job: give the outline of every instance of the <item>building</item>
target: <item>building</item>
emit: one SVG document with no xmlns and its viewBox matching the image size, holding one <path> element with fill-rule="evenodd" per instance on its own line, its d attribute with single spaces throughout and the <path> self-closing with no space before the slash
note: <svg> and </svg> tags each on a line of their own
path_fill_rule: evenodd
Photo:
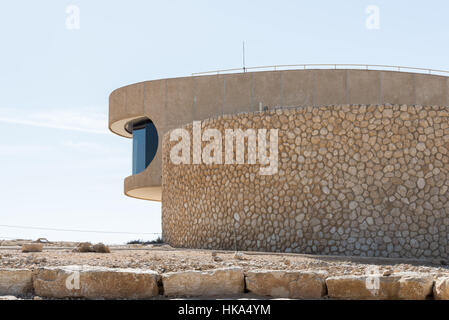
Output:
<svg viewBox="0 0 449 320">
<path fill-rule="evenodd" d="M 133 139 L 133 174 L 125 179 L 124 191 L 127 196 L 162 202 L 162 227 L 164 240 L 176 247 L 270 251 L 390 257 L 445 258 L 449 256 L 448 240 L 449 230 L 449 78 L 441 75 L 380 70 L 308 69 L 303 70 L 289 70 L 218 74 L 148 81 L 125 86 L 112 92 L 109 101 L 109 129 L 116 134 Z M 170 151 L 179 142 L 169 139 L 175 129 L 185 129 L 192 138 L 195 128 L 194 121 L 201 121 L 200 130 L 217 129 L 223 133 L 222 145 L 226 144 L 224 135 L 225 129 L 278 129 L 278 155 L 276 172 L 269 175 L 259 175 L 262 165 L 250 164 L 246 154 L 244 164 L 204 164 L 173 164 Z M 196 151 L 189 145 L 191 155 Z M 208 141 L 201 141 L 202 148 Z M 246 138 L 245 147 L 250 145 Z"/>
</svg>

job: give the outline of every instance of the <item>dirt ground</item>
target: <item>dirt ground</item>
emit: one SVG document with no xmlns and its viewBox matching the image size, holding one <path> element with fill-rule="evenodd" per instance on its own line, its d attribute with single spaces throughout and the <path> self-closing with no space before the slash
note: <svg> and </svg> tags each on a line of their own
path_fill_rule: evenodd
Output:
<svg viewBox="0 0 449 320">
<path fill-rule="evenodd" d="M 20 268 L 35 269 L 46 266 L 82 265 L 99 266 L 114 268 L 137 268 L 154 270 L 160 273 L 187 270 L 204 270 L 235 266 L 239 266 L 246 270 L 262 269 L 281 270 L 324 270 L 334 275 L 365 274 L 374 266 L 378 267 L 382 273 L 391 273 L 408 271 L 432 273 L 438 275 L 449 275 L 449 266 L 446 266 L 446 261 L 438 260 L 427 261 L 423 260 L 347 257 L 289 254 L 246 252 L 220 251 L 181 249 L 175 249 L 167 245 L 146 245 L 110 246 L 111 253 L 85 253 L 71 252 L 77 243 L 66 243 L 60 242 L 45 244 L 43 252 L 33 253 L 22 253 L 19 246 L 27 241 L 2 241 L 0 245 L 0 268 Z"/>
</svg>

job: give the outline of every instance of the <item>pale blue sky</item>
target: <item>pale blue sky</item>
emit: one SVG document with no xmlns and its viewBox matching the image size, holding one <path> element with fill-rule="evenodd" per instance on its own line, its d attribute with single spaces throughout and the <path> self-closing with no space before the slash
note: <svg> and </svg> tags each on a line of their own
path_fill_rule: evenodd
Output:
<svg viewBox="0 0 449 320">
<path fill-rule="evenodd" d="M 448 1 L 363 1 L 359 0 L 323 1 L 193 1 L 113 1 L 109 0 L 49 1 L 2 1 L 0 6 L 0 224 L 73 229 L 143 232 L 160 232 L 160 204 L 124 197 L 122 179 L 131 173 L 131 141 L 114 135 L 107 130 L 108 95 L 115 88 L 138 81 L 189 75 L 193 72 L 241 66 L 241 44 L 246 40 L 247 66 L 305 63 L 359 63 L 401 65 L 449 70 L 448 48 L 449 6 Z M 122 235 L 43 231 L 0 227 L 0 238 L 28 238 L 47 237 L 51 240 L 86 240 L 119 243 L 135 238 L 151 239 L 150 235 Z M 80 7 L 80 30 L 66 30 L 66 7 L 71 4 Z M 377 5 L 380 10 L 380 30 L 368 30 L 365 26 L 367 5 Z"/>
</svg>

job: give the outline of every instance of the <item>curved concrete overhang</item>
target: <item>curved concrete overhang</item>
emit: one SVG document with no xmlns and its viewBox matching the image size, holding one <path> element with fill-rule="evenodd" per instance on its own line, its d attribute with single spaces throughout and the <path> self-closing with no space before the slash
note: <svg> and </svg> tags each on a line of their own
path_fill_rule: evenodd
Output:
<svg viewBox="0 0 449 320">
<path fill-rule="evenodd" d="M 131 138 L 132 136 L 125 128 L 127 123 L 141 117 L 146 117 L 152 120 L 158 132 L 159 146 L 162 146 L 162 138 L 166 132 L 196 120 L 201 120 L 226 114 L 257 111 L 263 106 L 268 108 L 302 106 L 320 106 L 340 104 L 357 104 L 374 105 L 381 104 L 434 105 L 445 106 L 449 105 L 449 78 L 437 75 L 377 70 L 331 69 L 309 69 L 237 73 L 176 78 L 147 81 L 124 86 L 113 91 L 109 98 L 109 129 L 120 136 Z M 142 173 L 125 178 L 124 191 L 126 195 L 141 199 L 161 201 L 162 164 L 160 147 L 152 163 Z"/>
<path fill-rule="evenodd" d="M 161 168 L 162 161 L 158 158 L 161 155 L 157 155 L 150 164 L 146 169 L 146 170 L 138 174 L 129 176 L 125 178 L 124 185 L 124 191 L 125 195 L 139 199 L 155 201 L 161 201 L 162 195 L 161 188 L 161 184 L 157 182 L 160 181 Z M 158 177 L 157 172 L 160 172 Z"/>
</svg>

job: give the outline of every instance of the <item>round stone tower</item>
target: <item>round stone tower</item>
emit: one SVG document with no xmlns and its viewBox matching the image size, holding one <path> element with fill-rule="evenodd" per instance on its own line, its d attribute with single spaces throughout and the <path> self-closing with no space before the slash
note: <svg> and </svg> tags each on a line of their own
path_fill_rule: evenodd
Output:
<svg viewBox="0 0 449 320">
<path fill-rule="evenodd" d="M 162 227 L 164 240 L 174 246 L 181 247 L 392 257 L 447 258 L 449 254 L 447 247 L 449 228 L 449 118 L 449 82 L 447 77 L 417 73 L 358 70 L 321 70 L 296 70 L 198 76 L 142 82 L 115 90 L 110 97 L 109 127 L 113 132 L 136 140 L 135 156 L 152 154 L 142 170 L 125 179 L 125 193 L 132 197 L 162 201 Z M 228 160 L 226 134 L 231 131 L 244 133 L 240 143 L 245 153 L 238 162 L 238 135 L 230 142 L 235 143 Z M 142 123 L 150 124 L 152 128 L 145 141 L 153 142 L 140 144 Z M 182 150 L 188 162 L 173 161 L 173 150 Z M 265 146 L 270 161 L 261 162 L 261 145 Z M 213 148 L 213 161 L 204 161 Z"/>
</svg>

